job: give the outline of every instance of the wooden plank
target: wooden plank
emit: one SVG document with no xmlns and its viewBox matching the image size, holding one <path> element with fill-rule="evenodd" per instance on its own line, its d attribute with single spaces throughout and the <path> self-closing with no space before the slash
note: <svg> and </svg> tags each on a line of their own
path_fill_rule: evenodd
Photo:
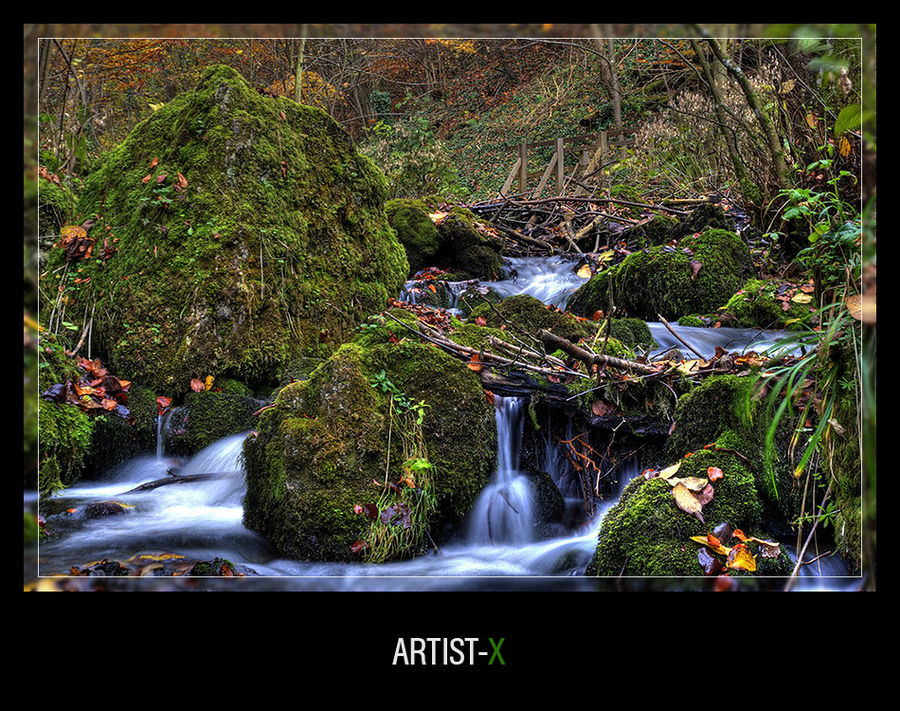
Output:
<svg viewBox="0 0 900 711">
<path fill-rule="evenodd" d="M 518 172 L 521 160 L 517 159 L 504 184 L 500 191 L 500 195 L 505 195 L 509 193 L 508 192 Z"/>
<path fill-rule="evenodd" d="M 519 146 L 519 193 L 525 193 L 527 188 L 528 165 L 527 156 L 527 144 L 523 142 Z"/>
<path fill-rule="evenodd" d="M 544 189 L 553 170 L 557 162 L 558 158 L 557 154 L 555 152 L 543 173 L 540 179 L 538 186 L 532 195 L 532 197 L 539 197 L 541 193 Z"/>
<path fill-rule="evenodd" d="M 557 159 L 556 166 L 557 170 L 556 175 L 556 191 L 557 195 L 561 195 L 563 191 L 564 185 L 564 141 L 562 138 L 558 138 L 556 142 L 556 153 Z"/>
</svg>

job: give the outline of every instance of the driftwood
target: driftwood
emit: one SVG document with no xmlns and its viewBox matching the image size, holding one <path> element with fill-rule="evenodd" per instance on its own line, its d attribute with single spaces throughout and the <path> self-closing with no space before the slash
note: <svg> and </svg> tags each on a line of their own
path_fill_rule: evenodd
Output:
<svg viewBox="0 0 900 711">
<path fill-rule="evenodd" d="M 134 493 L 144 491 L 152 490 L 165 485 L 184 483 L 222 478 L 226 475 L 223 473 L 204 473 L 200 474 L 184 475 L 171 474 L 167 477 L 144 483 L 124 493 Z"/>
</svg>

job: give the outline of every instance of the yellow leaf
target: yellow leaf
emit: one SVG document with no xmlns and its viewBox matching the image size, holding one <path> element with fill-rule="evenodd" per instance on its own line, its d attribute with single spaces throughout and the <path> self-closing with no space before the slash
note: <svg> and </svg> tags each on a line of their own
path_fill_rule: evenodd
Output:
<svg viewBox="0 0 900 711">
<path fill-rule="evenodd" d="M 706 478 L 694 477 L 687 477 L 680 479 L 680 483 L 693 492 L 701 491 L 709 482 Z"/>
<path fill-rule="evenodd" d="M 839 152 L 842 157 L 847 157 L 851 150 L 851 146 L 849 142 L 846 137 L 841 137 L 839 144 Z"/>
<path fill-rule="evenodd" d="M 677 463 L 660 471 L 659 477 L 664 479 L 668 479 L 674 475 L 680 467 L 681 461 L 680 459 Z"/>
<path fill-rule="evenodd" d="M 215 379 L 215 377 L 211 375 L 208 375 L 205 380 L 204 382 L 204 386 L 206 390 L 210 390 L 212 386 Z"/>
<path fill-rule="evenodd" d="M 584 264 L 577 270 L 576 274 L 579 278 L 588 279 L 590 278 L 592 274 L 590 264 Z"/>
<path fill-rule="evenodd" d="M 792 79 L 782 82 L 779 93 L 784 94 L 788 93 L 793 89 L 795 85 L 795 81 Z"/>
<path fill-rule="evenodd" d="M 715 552 L 727 556 L 732 549 L 728 547 L 724 546 L 720 543 L 714 544 L 710 541 L 708 535 L 703 535 L 701 536 L 691 536 L 690 539 L 709 548 Z"/>
<path fill-rule="evenodd" d="M 743 569 L 751 572 L 756 570 L 756 560 L 747 547 L 741 544 L 732 548 L 728 555 L 726 562 L 726 567 L 734 569 Z"/>
<path fill-rule="evenodd" d="M 811 302 L 813 297 L 811 295 L 800 292 L 791 297 L 791 301 L 793 302 L 802 304 Z"/>
</svg>

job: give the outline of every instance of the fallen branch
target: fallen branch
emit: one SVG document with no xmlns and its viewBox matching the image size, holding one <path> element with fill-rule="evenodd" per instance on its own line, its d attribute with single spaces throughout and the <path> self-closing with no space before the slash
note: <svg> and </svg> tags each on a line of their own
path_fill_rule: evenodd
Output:
<svg viewBox="0 0 900 711">
<path fill-rule="evenodd" d="M 658 372 L 656 368 L 644 364 L 604 355 L 591 353 L 573 344 L 569 341 L 544 329 L 540 329 L 537 335 L 548 350 L 562 350 L 587 365 L 589 370 L 591 365 L 608 366 L 622 370 L 633 370 L 640 373 L 650 374 Z"/>
<path fill-rule="evenodd" d="M 678 334 L 674 330 L 665 318 L 658 314 L 658 317 L 663 324 L 667 329 L 674 337 L 702 360 L 705 360 L 703 356 L 694 349 Z"/>
<path fill-rule="evenodd" d="M 126 494 L 152 490 L 165 485 L 207 480 L 220 478 L 224 478 L 225 473 L 204 473 L 202 474 L 183 475 L 171 474 L 168 477 L 144 483 L 126 492 Z"/>
</svg>

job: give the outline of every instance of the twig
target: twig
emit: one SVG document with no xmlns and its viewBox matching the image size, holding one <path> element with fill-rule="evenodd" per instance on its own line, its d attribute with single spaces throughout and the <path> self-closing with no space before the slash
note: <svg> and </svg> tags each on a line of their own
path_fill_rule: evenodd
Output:
<svg viewBox="0 0 900 711">
<path fill-rule="evenodd" d="M 665 318 L 658 314 L 658 317 L 670 333 L 679 341 L 692 352 L 696 355 L 702 360 L 704 360 L 703 356 L 694 349 L 679 335 L 675 331 L 667 321 Z"/>
</svg>

